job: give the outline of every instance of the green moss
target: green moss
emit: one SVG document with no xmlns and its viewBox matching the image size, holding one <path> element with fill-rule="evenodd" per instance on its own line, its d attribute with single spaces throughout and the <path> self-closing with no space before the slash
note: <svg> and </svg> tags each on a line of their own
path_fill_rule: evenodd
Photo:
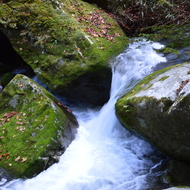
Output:
<svg viewBox="0 0 190 190">
<path fill-rule="evenodd" d="M 157 114 L 159 110 L 162 109 L 162 113 L 165 114 L 169 109 L 173 102 L 168 98 L 162 98 L 159 102 L 156 98 L 143 96 L 144 97 L 136 97 L 122 98 L 117 101 L 115 106 L 116 110 L 116 113 L 117 117 L 125 128 L 135 134 L 139 137 L 144 139 L 147 140 L 152 131 L 154 131 L 155 124 L 153 123 L 159 123 L 160 121 L 160 116 L 161 115 Z M 152 123 L 152 124 L 145 118 L 149 116 Z M 127 113 L 125 109 L 125 108 L 127 107 Z M 160 109 L 160 105 L 162 105 L 162 106 Z M 156 115 L 155 119 L 154 115 Z"/>
<path fill-rule="evenodd" d="M 177 65 L 176 65 L 165 68 L 157 71 L 151 74 L 146 77 L 141 81 L 128 93 L 122 97 L 120 98 L 124 98 L 128 99 L 126 98 L 133 96 L 140 91 L 146 89 L 150 88 L 152 85 L 151 83 L 148 87 L 147 85 L 148 83 L 162 73 L 163 73 L 169 70 L 173 67 L 177 67 L 183 65 L 181 64 Z M 164 80 L 170 76 L 166 76 L 160 79 L 161 81 Z M 185 62 L 184 64 L 186 64 Z"/>
<path fill-rule="evenodd" d="M 132 130 L 132 126 L 134 125 L 133 121 L 130 119 L 133 118 L 135 116 L 136 112 L 137 109 L 134 106 L 132 102 L 133 102 L 133 98 L 131 99 L 119 99 L 116 103 L 115 108 L 116 106 L 116 113 L 118 117 L 121 122 L 121 123 L 125 124 L 125 127 L 130 130 Z"/>
<path fill-rule="evenodd" d="M 152 31 L 152 33 L 150 34 L 141 34 L 141 36 L 154 41 L 162 40 L 167 41 L 167 45 L 162 51 L 165 53 L 173 53 L 178 54 L 178 51 L 177 53 L 176 48 L 188 47 L 190 42 L 189 31 L 190 27 L 189 22 L 189 20 L 182 25 L 172 24 L 168 25 L 154 26 L 149 27 Z"/>
<path fill-rule="evenodd" d="M 15 74 L 8 72 L 10 73 L 5 73 L 2 78 L 1 81 L 2 86 L 5 87 L 12 79 L 15 75 Z"/>
<path fill-rule="evenodd" d="M 159 80 L 159 81 L 163 81 L 167 79 L 169 76 L 165 76 L 160 79 Z"/>
<path fill-rule="evenodd" d="M 154 84 L 150 84 L 145 90 L 146 90 L 152 87 L 153 85 Z"/>
<path fill-rule="evenodd" d="M 48 159 L 53 159 L 49 152 L 54 152 L 62 146 L 59 140 L 59 131 L 63 131 L 60 133 L 64 136 L 64 129 L 67 125 L 69 121 L 57 104 L 53 102 L 54 98 L 50 93 L 43 89 L 23 75 L 17 75 L 5 88 L 0 96 L 0 104 L 1 108 L 0 115 L 0 142 L 1 158 L 0 167 L 2 167 L 11 173 L 15 177 L 31 177 L 48 167 L 43 159 L 39 159 L 45 157 Z"/>
<path fill-rule="evenodd" d="M 43 82 L 47 83 L 53 91 L 57 88 L 63 88 L 78 77 L 89 72 L 99 72 L 106 66 L 108 67 L 109 60 L 123 50 L 129 41 L 119 26 L 110 16 L 93 5 L 80 1 L 67 1 L 59 0 L 60 4 L 62 3 L 59 8 L 55 3 L 49 3 L 39 0 L 35 0 L 23 3 L 19 2 L 11 1 L 8 3 L 10 7 L 3 3 L 1 8 L 0 15 L 6 22 L 0 21 L 4 27 L 8 26 L 14 29 L 10 32 L 16 34 L 12 36 L 11 41 L 15 49 L 22 57 L 35 71 Z M 16 11 L 13 11 L 9 8 L 11 7 Z M 10 21 L 6 20 L 8 15 Z"/>
</svg>

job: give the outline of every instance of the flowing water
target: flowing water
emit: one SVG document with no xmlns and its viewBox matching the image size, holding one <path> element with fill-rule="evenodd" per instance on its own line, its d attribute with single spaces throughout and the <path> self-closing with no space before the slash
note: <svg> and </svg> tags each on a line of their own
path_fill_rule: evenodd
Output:
<svg viewBox="0 0 190 190">
<path fill-rule="evenodd" d="M 157 177 L 161 174 L 158 168 L 162 165 L 162 160 L 160 154 L 144 141 L 139 139 L 131 134 L 121 126 L 115 116 L 114 105 L 118 98 L 133 87 L 137 82 L 153 71 L 152 69 L 158 64 L 167 60 L 162 55 L 158 55 L 154 49 L 158 49 L 162 47 L 159 43 L 150 43 L 152 42 L 142 41 L 133 43 L 111 63 L 113 73 L 111 90 L 110 95 L 110 100 L 101 108 L 92 109 L 83 107 L 71 107 L 78 120 L 80 126 L 76 138 L 61 157 L 59 163 L 55 164 L 32 179 L 23 180 L 19 179 L 9 182 L 0 187 L 1 190 L 87 190 L 140 190 L 154 188 L 157 184 Z"/>
</svg>

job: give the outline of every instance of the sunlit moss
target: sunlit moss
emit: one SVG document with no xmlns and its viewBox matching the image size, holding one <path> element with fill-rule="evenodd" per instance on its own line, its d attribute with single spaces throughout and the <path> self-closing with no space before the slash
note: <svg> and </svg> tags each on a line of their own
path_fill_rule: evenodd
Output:
<svg viewBox="0 0 190 190">
<path fill-rule="evenodd" d="M 12 35 L 11 41 L 15 49 L 30 66 L 35 70 L 40 68 L 40 72 L 36 72 L 43 82 L 49 85 L 51 89 L 56 91 L 57 86 L 64 88 L 68 83 L 72 83 L 77 77 L 89 72 L 99 72 L 108 65 L 109 60 L 122 51 L 129 42 L 123 32 L 117 23 L 104 12 L 100 10 L 95 6 L 81 1 L 76 1 L 72 0 L 68 1 L 59 0 L 58 3 L 51 1 L 33 0 L 35 1 L 23 2 L 10 1 L 7 5 L 3 3 L 2 5 L 0 14 L 5 21 L 0 20 L 6 31 L 9 29 L 5 27 L 13 27 L 11 31 Z M 93 14 L 97 15 L 102 18 L 98 26 L 94 22 L 96 21 L 89 21 Z M 97 32 L 96 37 L 86 31 L 89 29 Z M 109 25 L 104 36 L 102 35 L 105 30 L 101 29 L 100 26 L 104 28 Z M 87 18 L 83 20 L 82 18 Z"/>
<path fill-rule="evenodd" d="M 60 139 L 64 137 L 65 133 L 64 130 L 69 126 L 70 122 L 58 105 L 54 101 L 54 97 L 44 89 L 28 78 L 22 75 L 17 75 L 5 88 L 0 96 L 0 104 L 1 108 L 0 115 L 0 151 L 1 149 L 0 158 L 1 158 L 0 167 L 2 167 L 15 177 L 32 177 L 50 166 L 50 165 L 58 161 L 54 157 L 59 149 L 63 151 L 64 149 Z"/>
</svg>

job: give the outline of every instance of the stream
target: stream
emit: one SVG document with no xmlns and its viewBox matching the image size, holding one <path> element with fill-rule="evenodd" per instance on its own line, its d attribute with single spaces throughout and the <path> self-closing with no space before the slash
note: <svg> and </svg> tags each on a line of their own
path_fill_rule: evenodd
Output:
<svg viewBox="0 0 190 190">
<path fill-rule="evenodd" d="M 79 105 L 71 105 L 69 106 L 77 118 L 80 126 L 75 139 L 61 157 L 59 162 L 55 164 L 35 177 L 27 180 L 21 179 L 13 180 L 1 186 L 0 190 L 145 190 L 152 189 L 156 190 L 162 188 L 159 179 L 163 172 L 161 168 L 165 158 L 161 153 L 156 150 L 148 143 L 134 136 L 122 127 L 119 123 L 115 115 L 114 106 L 117 99 L 130 90 L 136 84 L 146 76 L 154 71 L 159 64 L 166 62 L 166 58 L 162 55 L 156 53 L 155 49 L 159 49 L 163 47 L 161 44 L 142 40 L 143 41 L 134 42 L 127 47 L 126 50 L 116 57 L 110 64 L 112 68 L 112 81 L 109 101 L 102 107 L 91 108 Z"/>
</svg>

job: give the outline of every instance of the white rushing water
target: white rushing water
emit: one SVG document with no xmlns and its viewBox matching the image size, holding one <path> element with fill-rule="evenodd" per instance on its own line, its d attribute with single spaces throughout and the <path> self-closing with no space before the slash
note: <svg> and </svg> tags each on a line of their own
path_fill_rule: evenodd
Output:
<svg viewBox="0 0 190 190">
<path fill-rule="evenodd" d="M 14 180 L 0 187 L 1 190 L 86 190 L 139 190 L 151 188 L 151 182 L 153 185 L 155 175 L 153 171 L 161 162 L 160 158 L 155 156 L 155 150 L 147 143 L 137 138 L 132 135 L 120 125 L 116 118 L 114 110 L 114 104 L 119 97 L 130 89 L 140 80 L 152 72 L 152 68 L 161 62 L 166 61 L 165 58 L 157 54 L 154 49 L 158 49 L 162 47 L 159 43 L 153 43 L 144 41 L 132 43 L 130 46 L 111 63 L 113 74 L 110 96 L 110 100 L 100 109 L 80 108 L 74 107 L 73 111 L 77 118 L 80 125 L 76 138 L 71 144 L 64 154 L 61 156 L 60 161 L 41 173 L 37 176 L 31 179 L 25 180 Z M 148 182 L 148 175 L 152 180 Z"/>
</svg>

